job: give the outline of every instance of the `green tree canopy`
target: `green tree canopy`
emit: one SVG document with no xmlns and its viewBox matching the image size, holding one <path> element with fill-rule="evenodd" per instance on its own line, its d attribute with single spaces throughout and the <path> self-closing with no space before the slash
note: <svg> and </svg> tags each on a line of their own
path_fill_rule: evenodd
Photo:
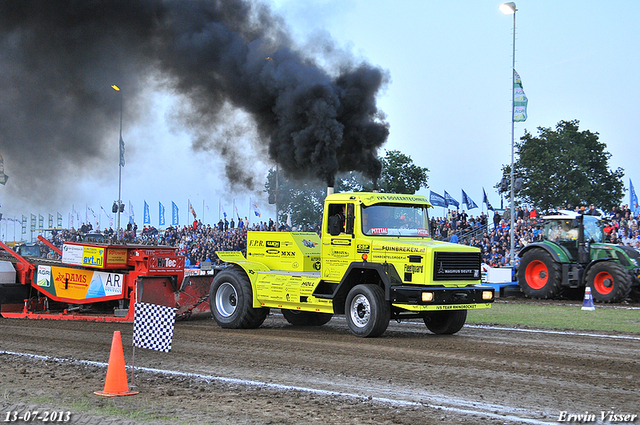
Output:
<svg viewBox="0 0 640 425">
<path fill-rule="evenodd" d="M 397 150 L 386 151 L 386 157 L 380 158 L 382 165 L 382 174 L 379 183 L 379 187 L 382 192 L 391 193 L 414 194 L 423 187 L 428 188 L 428 168 L 421 167 L 414 164 L 410 156 L 404 154 Z"/>
<path fill-rule="evenodd" d="M 592 204 L 604 209 L 609 209 L 615 205 L 619 205 L 624 195 L 624 186 L 622 180 L 625 171 L 620 167 L 614 171 L 609 170 L 608 160 L 612 155 L 605 150 L 606 145 L 599 141 L 598 133 L 593 133 L 588 130 L 579 131 L 579 120 L 558 122 L 555 129 L 538 127 L 539 136 L 535 137 L 527 132 L 515 144 L 517 159 L 514 164 L 514 176 L 523 178 L 523 186 L 516 196 L 521 200 L 543 209 Z M 507 165 L 504 169 L 511 170 Z"/>
</svg>

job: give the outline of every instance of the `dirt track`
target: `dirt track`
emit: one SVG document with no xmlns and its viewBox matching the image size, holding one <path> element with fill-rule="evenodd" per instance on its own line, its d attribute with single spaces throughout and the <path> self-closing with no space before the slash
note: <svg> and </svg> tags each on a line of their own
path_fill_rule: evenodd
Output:
<svg viewBox="0 0 640 425">
<path fill-rule="evenodd" d="M 594 413 L 599 419 L 601 410 L 640 415 L 640 336 L 618 338 L 468 327 L 453 336 L 434 336 L 421 323 L 392 323 L 382 338 L 362 339 L 350 335 L 343 317 L 334 317 L 329 324 L 318 328 L 292 328 L 275 310 L 258 330 L 222 330 L 210 319 L 177 322 L 171 354 L 136 348 L 135 361 L 136 371 L 134 382 L 140 395 L 112 398 L 97 397 L 92 392 L 103 389 L 113 331 L 121 330 L 127 366 L 132 363 L 132 325 L 102 323 L 0 319 L 0 421 L 5 420 L 6 411 L 32 409 L 70 410 L 73 423 L 298 424 L 455 424 L 555 423 L 562 411 L 572 414 Z M 45 359 L 26 355 L 50 356 Z"/>
</svg>

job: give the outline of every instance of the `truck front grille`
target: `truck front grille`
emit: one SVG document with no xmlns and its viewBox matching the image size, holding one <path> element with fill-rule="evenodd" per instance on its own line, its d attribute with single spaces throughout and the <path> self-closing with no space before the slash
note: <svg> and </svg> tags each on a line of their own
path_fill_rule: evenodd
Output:
<svg viewBox="0 0 640 425">
<path fill-rule="evenodd" d="M 481 276 L 481 253 L 455 252 L 435 252 L 434 261 L 434 280 L 438 281 L 465 280 L 480 280 Z"/>
</svg>

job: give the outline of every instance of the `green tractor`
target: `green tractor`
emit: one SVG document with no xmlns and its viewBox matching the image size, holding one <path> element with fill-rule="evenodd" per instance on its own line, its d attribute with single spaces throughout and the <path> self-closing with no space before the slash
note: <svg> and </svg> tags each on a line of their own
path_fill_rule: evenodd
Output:
<svg viewBox="0 0 640 425">
<path fill-rule="evenodd" d="M 594 300 L 598 302 L 611 303 L 624 301 L 632 292 L 637 293 L 640 286 L 640 252 L 633 248 L 614 244 L 604 243 L 604 234 L 600 218 L 596 216 L 585 215 L 563 209 L 555 214 L 544 217 L 544 241 L 530 244 L 520 251 L 521 263 L 518 270 L 518 284 L 526 297 L 542 299 L 554 298 L 568 288 L 590 287 Z"/>
</svg>

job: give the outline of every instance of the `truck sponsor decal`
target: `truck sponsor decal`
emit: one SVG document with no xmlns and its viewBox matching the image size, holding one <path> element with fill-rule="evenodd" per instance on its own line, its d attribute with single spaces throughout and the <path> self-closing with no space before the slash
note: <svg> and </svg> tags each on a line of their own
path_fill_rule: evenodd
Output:
<svg viewBox="0 0 640 425">
<path fill-rule="evenodd" d="M 465 304 L 436 305 L 425 305 L 411 304 L 393 303 L 392 305 L 399 308 L 410 311 L 428 311 L 451 310 L 465 310 L 482 309 L 486 309 L 491 308 L 491 303 Z"/>
<path fill-rule="evenodd" d="M 423 196 L 417 195 L 419 196 L 411 195 L 402 195 L 388 194 L 386 195 L 375 195 L 370 197 L 370 199 L 376 199 L 379 201 L 404 201 L 413 202 L 426 203 L 426 198 Z"/>
<path fill-rule="evenodd" d="M 412 247 L 402 246 L 382 246 L 382 250 L 388 251 L 403 252 L 425 252 L 425 248 Z"/>
<path fill-rule="evenodd" d="M 303 239 L 302 242 L 303 245 L 308 248 L 314 248 L 318 243 L 307 239 Z"/>
<path fill-rule="evenodd" d="M 348 251 L 334 250 L 333 252 L 332 250 L 332 255 L 336 257 L 342 258 L 350 256 Z"/>
<path fill-rule="evenodd" d="M 447 310 L 470 309 L 485 308 L 486 304 L 462 304 L 454 305 L 456 304 L 452 305 L 441 305 L 435 306 L 436 311 L 437 310 Z"/>
<path fill-rule="evenodd" d="M 357 253 L 361 253 L 359 254 L 366 253 L 370 253 L 370 245 L 368 244 L 357 244 Z"/>
<path fill-rule="evenodd" d="M 337 245 L 350 246 L 351 244 L 351 240 L 349 239 L 332 239 L 331 242 L 332 245 Z"/>
<path fill-rule="evenodd" d="M 373 235 L 384 235 L 388 234 L 388 228 L 384 227 L 376 227 L 370 229 L 370 234 Z"/>
<path fill-rule="evenodd" d="M 423 266 L 421 265 L 413 265 L 405 264 L 404 269 L 405 273 L 413 273 L 411 274 L 418 273 L 423 273 Z"/>
</svg>

